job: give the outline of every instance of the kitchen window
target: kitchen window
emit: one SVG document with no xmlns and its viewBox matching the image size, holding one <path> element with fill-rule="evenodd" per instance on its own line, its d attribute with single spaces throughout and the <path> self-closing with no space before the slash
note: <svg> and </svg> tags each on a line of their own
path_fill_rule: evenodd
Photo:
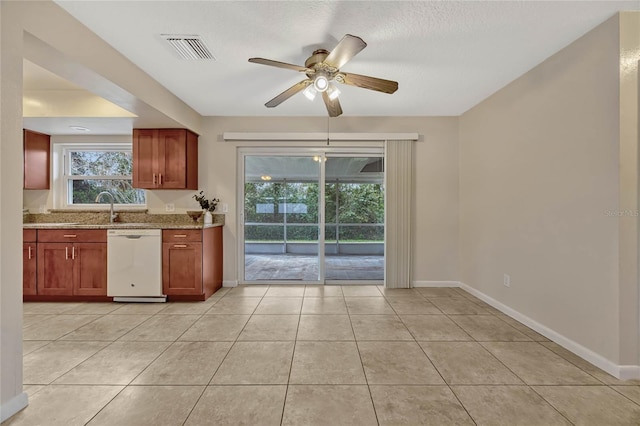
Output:
<svg viewBox="0 0 640 426">
<path fill-rule="evenodd" d="M 94 147 L 96 146 L 77 146 L 67 146 L 62 149 L 63 171 L 61 182 L 63 208 L 64 207 L 97 205 L 95 201 L 98 194 L 103 191 L 108 191 L 113 195 L 115 204 L 134 206 L 145 206 L 145 190 L 132 188 L 132 153 L 130 145 L 122 146 L 117 145 Z"/>
</svg>

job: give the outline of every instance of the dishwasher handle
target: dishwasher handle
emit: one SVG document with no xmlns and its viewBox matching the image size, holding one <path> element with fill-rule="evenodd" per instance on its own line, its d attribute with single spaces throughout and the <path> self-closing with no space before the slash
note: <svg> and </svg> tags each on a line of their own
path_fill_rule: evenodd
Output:
<svg viewBox="0 0 640 426">
<path fill-rule="evenodd" d="M 143 236 L 139 235 L 126 235 L 125 238 L 130 239 L 139 239 Z"/>
</svg>

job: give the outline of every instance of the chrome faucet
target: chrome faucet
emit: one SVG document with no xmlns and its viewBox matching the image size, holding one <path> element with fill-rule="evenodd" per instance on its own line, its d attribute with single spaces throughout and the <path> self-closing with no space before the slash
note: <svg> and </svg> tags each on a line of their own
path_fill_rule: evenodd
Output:
<svg viewBox="0 0 640 426">
<path fill-rule="evenodd" d="M 95 200 L 96 203 L 99 203 L 102 195 L 106 195 L 109 197 L 110 201 L 110 223 L 112 223 L 118 218 L 118 214 L 114 212 L 114 199 L 113 195 L 109 192 L 107 191 L 103 191 L 98 194 Z"/>
</svg>

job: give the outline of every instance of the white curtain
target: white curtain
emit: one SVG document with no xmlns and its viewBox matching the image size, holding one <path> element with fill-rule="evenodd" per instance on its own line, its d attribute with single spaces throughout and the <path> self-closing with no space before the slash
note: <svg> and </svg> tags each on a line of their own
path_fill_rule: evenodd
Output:
<svg viewBox="0 0 640 426">
<path fill-rule="evenodd" d="M 386 243 L 385 260 L 385 288 L 410 288 L 412 283 L 411 274 L 411 249 L 412 245 L 411 236 L 413 184 L 413 140 L 387 140 L 385 144 L 385 239 Z"/>
</svg>

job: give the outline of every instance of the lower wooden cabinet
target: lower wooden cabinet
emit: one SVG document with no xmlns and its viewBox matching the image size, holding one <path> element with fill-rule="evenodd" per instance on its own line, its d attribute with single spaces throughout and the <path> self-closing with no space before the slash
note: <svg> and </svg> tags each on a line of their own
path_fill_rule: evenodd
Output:
<svg viewBox="0 0 640 426">
<path fill-rule="evenodd" d="M 163 293 L 178 300 L 182 295 L 186 299 L 194 298 L 200 300 L 204 300 L 222 286 L 222 227 L 214 227 L 201 230 L 191 230 L 169 229 L 163 230 Z"/>
<path fill-rule="evenodd" d="M 106 231 L 50 230 L 39 230 L 38 234 L 37 255 L 37 294 L 53 296 L 106 296 L 107 292 L 106 286 L 107 260 Z M 65 242 L 50 242 L 62 239 Z"/>
<path fill-rule="evenodd" d="M 36 230 L 23 230 L 23 295 L 37 295 L 37 260 L 36 237 Z"/>
</svg>

